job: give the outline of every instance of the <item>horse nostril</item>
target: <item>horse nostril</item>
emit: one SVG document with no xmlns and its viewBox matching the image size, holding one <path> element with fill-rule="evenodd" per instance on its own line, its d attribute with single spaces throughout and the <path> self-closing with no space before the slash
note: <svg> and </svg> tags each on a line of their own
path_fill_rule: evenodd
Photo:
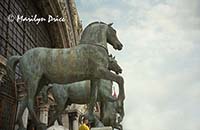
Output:
<svg viewBox="0 0 200 130">
<path fill-rule="evenodd" d="M 118 48 L 119 46 L 119 50 L 120 50 L 124 47 L 123 46 L 122 44 L 119 44 Z"/>
</svg>

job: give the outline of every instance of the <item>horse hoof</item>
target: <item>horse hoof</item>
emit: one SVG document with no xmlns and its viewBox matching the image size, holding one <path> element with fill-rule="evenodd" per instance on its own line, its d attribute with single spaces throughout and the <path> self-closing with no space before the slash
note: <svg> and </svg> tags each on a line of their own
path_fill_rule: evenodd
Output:
<svg viewBox="0 0 200 130">
<path fill-rule="evenodd" d="M 41 123 L 35 127 L 37 127 L 37 130 L 47 130 L 47 126 L 43 123 Z"/>
</svg>

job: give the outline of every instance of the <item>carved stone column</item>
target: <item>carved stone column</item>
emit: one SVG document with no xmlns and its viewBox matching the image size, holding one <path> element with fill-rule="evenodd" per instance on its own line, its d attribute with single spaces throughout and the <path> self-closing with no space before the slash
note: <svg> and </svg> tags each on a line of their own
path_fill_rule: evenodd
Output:
<svg viewBox="0 0 200 130">
<path fill-rule="evenodd" d="M 1 81 L 3 77 L 6 73 L 5 68 L 4 70 L 3 66 L 4 65 L 0 66 L 0 81 Z M 1 65 L 1 64 L 0 63 L 0 65 Z"/>
<path fill-rule="evenodd" d="M 6 59 L 4 58 L 0 55 L 0 82 L 5 74 L 6 75 L 5 65 L 6 63 Z"/>
<path fill-rule="evenodd" d="M 69 121 L 70 126 L 69 129 L 74 130 L 78 130 L 79 126 L 78 117 L 78 112 L 76 111 L 71 111 L 70 113 L 69 111 L 69 115 L 70 123 Z"/>
<path fill-rule="evenodd" d="M 73 121 L 73 130 L 78 130 L 79 126 L 77 116 Z"/>
<path fill-rule="evenodd" d="M 41 122 L 46 124 L 47 126 L 48 122 L 48 115 L 49 105 L 42 105 L 40 106 L 39 106 L 40 120 Z"/>
<path fill-rule="evenodd" d="M 28 124 L 28 116 L 29 116 L 29 112 L 27 108 L 24 111 L 23 115 L 22 116 L 23 123 L 25 128 L 27 128 L 27 124 Z M 18 101 L 18 109 L 17 109 L 18 111 L 17 111 L 17 114 L 18 114 L 20 106 L 21 107 L 22 104 L 20 100 Z M 18 116 L 18 115 L 17 116 Z"/>
<path fill-rule="evenodd" d="M 17 115 L 18 117 L 20 107 L 22 106 L 23 101 L 25 97 L 26 96 L 27 96 L 26 88 L 24 83 L 22 79 L 17 79 L 19 80 L 16 80 L 17 95 L 18 104 Z M 25 127 L 26 128 L 27 128 L 28 122 L 28 120 L 29 112 L 27 108 L 24 110 L 24 112 L 22 116 L 23 123 Z"/>
<path fill-rule="evenodd" d="M 67 111 L 65 111 L 62 116 L 62 120 L 64 128 L 69 130 L 69 116 Z"/>
</svg>

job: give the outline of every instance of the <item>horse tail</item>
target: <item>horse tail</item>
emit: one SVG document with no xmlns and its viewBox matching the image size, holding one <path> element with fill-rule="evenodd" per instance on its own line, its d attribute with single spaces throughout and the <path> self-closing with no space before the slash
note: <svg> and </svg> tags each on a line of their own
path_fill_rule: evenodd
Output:
<svg viewBox="0 0 200 130">
<path fill-rule="evenodd" d="M 7 62 L 6 66 L 8 75 L 11 80 L 14 81 L 15 79 L 15 68 L 21 57 L 22 56 L 11 56 L 7 61 Z"/>
</svg>

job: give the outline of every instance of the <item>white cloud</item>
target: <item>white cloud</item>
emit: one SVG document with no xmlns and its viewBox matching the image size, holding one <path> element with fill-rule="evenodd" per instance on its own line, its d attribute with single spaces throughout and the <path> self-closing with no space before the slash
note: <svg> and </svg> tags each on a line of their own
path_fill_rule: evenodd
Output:
<svg viewBox="0 0 200 130">
<path fill-rule="evenodd" d="M 85 21 L 89 22 L 98 21 L 103 21 L 107 23 L 112 22 L 114 20 L 116 20 L 120 18 L 121 14 L 121 13 L 120 11 L 116 9 L 108 10 L 108 8 L 105 8 L 103 7 L 99 9 L 94 12 L 89 12 L 91 11 L 85 12 L 83 12 L 83 15 L 88 19 Z"/>
</svg>

